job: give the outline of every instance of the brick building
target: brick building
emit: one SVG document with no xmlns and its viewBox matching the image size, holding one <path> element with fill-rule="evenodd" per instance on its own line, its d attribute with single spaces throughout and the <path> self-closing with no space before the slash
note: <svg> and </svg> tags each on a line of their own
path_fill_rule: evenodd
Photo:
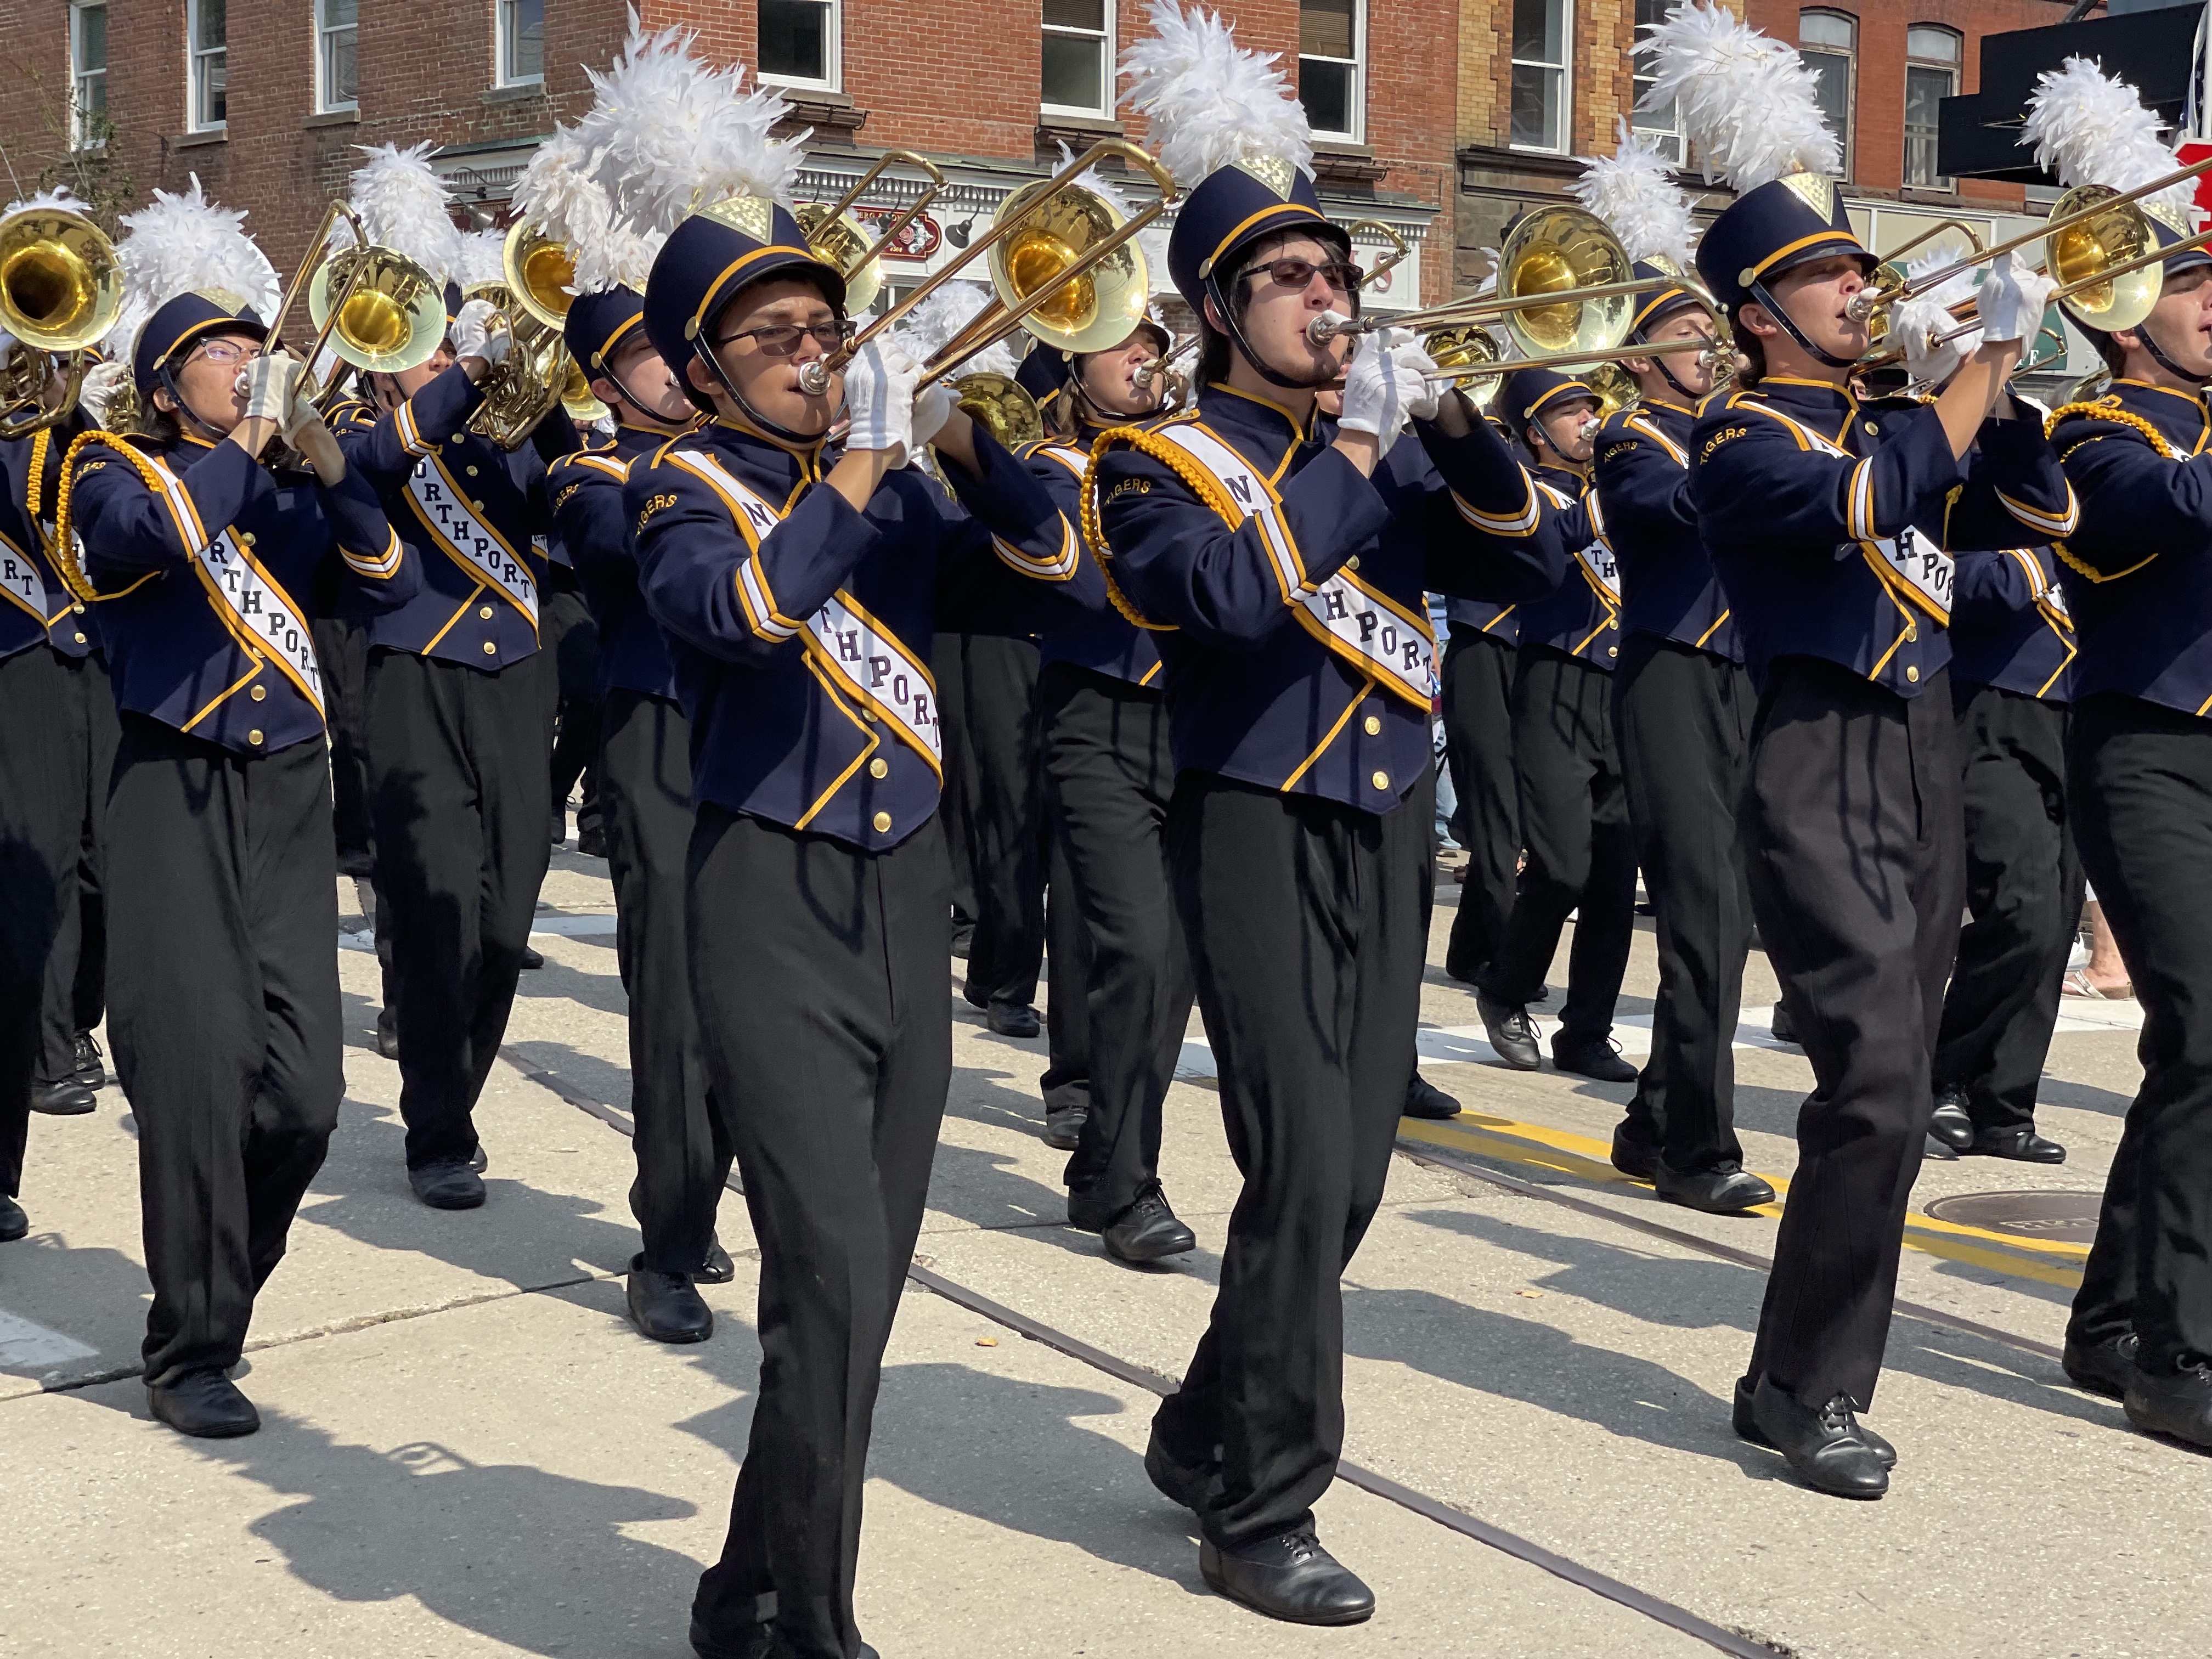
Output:
<svg viewBox="0 0 2212 1659">
<path fill-rule="evenodd" d="M 609 62 L 626 28 L 622 0 L 0 0 L 0 58 L 22 95 L 0 106 L 0 146 L 18 191 L 47 173 L 110 193 L 124 210 L 196 173 L 216 199 L 241 209 L 280 270 L 287 270 L 364 143 L 433 142 L 435 162 L 481 222 L 501 222 L 508 191 L 538 143 L 591 100 L 584 67 Z M 696 27 L 708 57 L 743 62 L 788 92 L 798 128 L 813 129 L 801 193 L 822 200 L 839 192 L 886 148 L 911 149 L 940 163 L 951 180 L 890 274 L 908 283 L 962 246 L 1005 195 L 1056 165 L 1059 145 L 1143 131 L 1114 112 L 1115 56 L 1144 27 L 1140 0 L 988 0 L 948 10 L 896 0 L 641 0 L 644 23 Z M 1224 6 L 1246 45 L 1282 53 L 1322 133 L 1316 169 L 1324 199 L 1340 219 L 1382 218 L 1416 246 L 1382 304 L 1441 296 L 1451 261 L 1420 257 L 1432 223 L 1449 226 L 1456 89 L 1436 61 L 1457 22 L 1458 0 L 1234 0 Z M 921 175 L 896 167 L 866 200 L 887 210 L 911 198 Z"/>
</svg>

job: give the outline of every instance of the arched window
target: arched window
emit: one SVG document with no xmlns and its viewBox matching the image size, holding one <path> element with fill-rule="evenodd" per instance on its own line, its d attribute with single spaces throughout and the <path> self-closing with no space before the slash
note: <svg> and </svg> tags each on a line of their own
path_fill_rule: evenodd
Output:
<svg viewBox="0 0 2212 1659">
<path fill-rule="evenodd" d="M 1942 99 L 1957 94 L 1962 51 L 1961 37 L 1955 31 L 1942 27 L 1916 25 L 1908 28 L 1904 114 L 1905 131 L 1904 185 L 1915 187 L 1948 191 L 1954 182 L 1938 173 L 1938 110 Z"/>
<path fill-rule="evenodd" d="M 1817 76 L 1816 96 L 1824 118 L 1837 137 L 1843 153 L 1838 176 L 1849 179 L 1853 174 L 1853 142 L 1852 124 L 1856 24 L 1851 16 L 1834 11 L 1809 9 L 1800 12 L 1799 49 L 1803 61 Z"/>
</svg>

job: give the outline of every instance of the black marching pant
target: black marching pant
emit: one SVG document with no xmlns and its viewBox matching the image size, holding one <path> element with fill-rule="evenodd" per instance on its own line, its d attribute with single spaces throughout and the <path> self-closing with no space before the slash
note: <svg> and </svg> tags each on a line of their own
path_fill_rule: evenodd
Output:
<svg viewBox="0 0 2212 1659">
<path fill-rule="evenodd" d="M 1048 861 L 1046 977 L 1048 989 L 1045 1021 L 1048 1059 L 1047 1070 L 1039 1079 L 1040 1092 L 1048 1111 L 1073 1108 L 1088 1110 L 1091 1099 L 1091 1042 L 1087 1001 L 1092 964 L 1061 832 L 1049 798 L 1050 779 L 1048 774 L 1048 817 L 1053 820 Z"/>
<path fill-rule="evenodd" d="M 93 872 L 115 744 L 116 719 L 106 672 L 100 658 L 69 659 L 38 643 L 0 662 L 0 1196 L 19 1194 L 32 1091 L 36 1082 L 65 1077 L 72 1066 L 67 1048 L 76 1029 L 89 1029 L 100 1018 L 100 969 L 105 931 L 84 912 L 100 900 L 84 888 Z M 88 1011 L 87 1024 L 64 1032 L 57 1061 L 53 1027 Z"/>
<path fill-rule="evenodd" d="M 1502 942 L 1481 983 L 1488 995 L 1517 1007 L 1534 1000 L 1542 986 L 1568 916 L 1579 910 L 1571 951 L 1568 993 L 1561 1011 L 1561 1037 L 1601 1039 L 1609 1033 L 1633 934 L 1636 856 L 1612 723 L 1611 674 L 1545 646 L 1522 648 L 1514 690 L 1512 744 L 1521 831 L 1527 854 Z"/>
<path fill-rule="evenodd" d="M 1027 1006 L 1034 1002 L 1044 950 L 1047 824 L 1042 806 L 1037 737 L 1038 647 L 1028 639 L 975 633 L 959 636 L 960 720 L 946 727 L 948 748 L 963 751 L 946 781 L 963 793 L 975 901 L 975 931 L 969 951 L 965 994 L 974 1003 L 1005 1002 Z"/>
<path fill-rule="evenodd" d="M 2076 936 L 2083 902 L 2083 877 L 2067 825 L 2066 708 L 2014 691 L 1954 683 L 1954 703 L 1960 727 L 1968 912 L 1942 1013 L 1933 1068 L 1935 1093 L 1959 1088 L 1978 1131 L 2033 1126 L 2039 1085 L 2061 1000 L 2066 963 Z"/>
<path fill-rule="evenodd" d="M 1513 902 L 1522 844 L 1514 760 L 1511 701 L 1517 653 L 1513 645 L 1474 631 L 1471 624 L 1450 633 L 1442 671 L 1443 714 L 1449 771 L 1457 804 L 1452 833 L 1469 851 L 1469 863 L 1447 945 L 1446 972 L 1462 981 L 1472 980 L 1498 952 Z"/>
<path fill-rule="evenodd" d="M 149 1385 L 202 1368 L 228 1369 L 239 1360 L 257 1292 L 280 1261 L 300 1199 L 323 1162 L 343 1093 L 334 859 L 325 741 L 314 738 L 251 759 L 137 715 L 125 715 L 109 804 L 107 874 L 112 921 L 110 1029 L 118 1076 L 137 1119 L 146 1260 L 155 1293 L 143 1352 Z"/>
<path fill-rule="evenodd" d="M 1654 907 L 1659 975 L 1651 1051 L 1623 1123 L 1624 1138 L 1658 1148 L 1668 1169 L 1686 1176 L 1741 1163 L 1742 1152 L 1733 1127 L 1733 1048 L 1753 923 L 1738 821 L 1755 696 L 1742 665 L 1653 634 L 1638 632 L 1624 639 L 1614 684 L 1616 729 L 1637 859 Z"/>
<path fill-rule="evenodd" d="M 565 823 L 566 803 L 581 779 L 582 795 L 577 813 L 578 836 L 604 827 L 597 763 L 601 748 L 603 711 L 597 688 L 601 647 L 597 625 L 566 566 L 555 566 L 560 575 L 549 580 L 544 600 L 543 642 L 555 665 L 547 687 L 554 702 L 552 751 L 550 762 L 550 801 L 552 816 Z"/>
<path fill-rule="evenodd" d="M 617 957 L 627 1002 L 636 1175 L 629 1197 L 643 1236 L 643 1267 L 664 1273 L 691 1273 L 702 1265 L 713 1240 L 720 1197 L 732 1158 L 727 1127 L 714 1107 L 691 994 L 686 952 L 684 867 L 692 823 L 687 723 L 674 701 L 618 688 L 608 695 L 598 774 L 617 917 Z"/>
<path fill-rule="evenodd" d="M 372 877 L 374 872 L 374 838 L 370 818 L 367 734 L 367 678 L 369 647 L 367 625 L 342 617 L 328 616 L 317 618 L 311 626 L 322 673 L 331 749 L 334 826 L 339 875 L 353 878 Z"/>
<path fill-rule="evenodd" d="M 1158 692 L 1063 664 L 1045 670 L 1041 695 L 1045 774 L 1058 839 L 1085 953 L 1086 977 L 1082 988 L 1088 1039 L 1090 1112 L 1063 1176 L 1072 1193 L 1118 1212 L 1157 1177 L 1164 1105 L 1188 1024 L 1194 989 L 1165 862 L 1164 835 L 1175 775 L 1164 700 Z"/>
<path fill-rule="evenodd" d="M 939 815 L 951 870 L 951 915 L 955 927 L 973 929 L 977 921 L 976 886 L 973 864 L 974 835 L 972 822 L 975 790 L 971 749 L 966 732 L 967 706 L 964 635 L 940 629 L 933 638 L 930 667 L 938 691 L 944 766 Z"/>
<path fill-rule="evenodd" d="M 763 1356 L 760 1386 L 722 1557 L 701 1579 L 693 1616 L 734 1648 L 772 1624 L 779 1655 L 852 1656 L 860 1644 L 853 1608 L 866 1455 L 882 1360 L 921 1222 L 950 1076 L 949 883 L 941 835 L 934 818 L 893 850 L 876 854 L 710 805 L 701 806 L 688 854 L 688 918 L 691 980 L 715 1096 L 726 1107 L 762 1260 L 757 1326 Z"/>
<path fill-rule="evenodd" d="M 549 665 L 544 652 L 489 673 L 404 652 L 375 650 L 369 659 L 368 736 L 377 866 L 377 939 L 388 1003 L 395 1012 L 408 1167 L 471 1156 L 478 1143 L 471 1114 L 496 1056 L 515 992 L 539 887 L 548 865 Z"/>
<path fill-rule="evenodd" d="M 1791 1180 L 1748 1375 L 1766 1376 L 1802 1403 L 1820 1407 L 1840 1392 L 1864 1410 L 1871 1404 L 1887 1334 L 1907 1206 L 1933 1105 L 1929 1077 L 1946 979 L 1955 955 L 1965 884 L 1956 730 L 1946 673 L 1937 672 L 1920 696 L 1908 701 L 1833 663 L 1794 656 L 1776 662 L 1754 725 L 1742 819 L 1754 916 L 1816 1079 L 1798 1116 L 1799 1164 Z"/>
<path fill-rule="evenodd" d="M 2132 1331 L 2139 1340 L 2137 1363 L 2153 1373 L 2173 1370 L 2185 1357 L 2212 1358 L 2212 727 L 2200 718 L 2134 698 L 2106 694 L 2076 706 L 2069 744 L 2071 795 L 2077 845 L 2145 1013 L 2138 1054 L 2145 1073 L 2110 1170 L 2098 1230 L 2069 1324 L 2069 1341 L 2093 1342 Z"/>
<path fill-rule="evenodd" d="M 1218 1063 L 1224 1130 L 1244 1182 L 1231 1218 L 1212 1315 L 1177 1391 L 1159 1407 L 1153 1431 L 1176 1462 L 1202 1468 L 1219 1456 L 1220 1477 L 1200 1524 L 1218 1547 L 1248 1543 L 1310 1522 L 1310 1507 L 1331 1485 L 1343 1441 L 1341 1278 L 1382 1199 L 1393 1142 L 1412 1070 L 1424 958 L 1421 887 L 1433 847 L 1433 785 L 1428 771 L 1400 806 L 1381 817 L 1322 799 L 1254 788 L 1206 773 L 1180 776 L 1167 823 L 1170 869 L 1195 971 L 1198 999 Z"/>
</svg>

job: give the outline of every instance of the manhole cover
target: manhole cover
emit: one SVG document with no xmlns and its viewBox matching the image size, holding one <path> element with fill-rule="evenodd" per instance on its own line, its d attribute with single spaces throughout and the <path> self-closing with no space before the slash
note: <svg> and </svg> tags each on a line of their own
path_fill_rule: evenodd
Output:
<svg viewBox="0 0 2212 1659">
<path fill-rule="evenodd" d="M 2103 1194 L 2087 1191 L 2019 1191 L 1954 1195 L 1926 1205 L 1926 1213 L 1945 1221 L 2020 1237 L 2057 1242 L 2086 1244 L 2093 1243 Z"/>
</svg>

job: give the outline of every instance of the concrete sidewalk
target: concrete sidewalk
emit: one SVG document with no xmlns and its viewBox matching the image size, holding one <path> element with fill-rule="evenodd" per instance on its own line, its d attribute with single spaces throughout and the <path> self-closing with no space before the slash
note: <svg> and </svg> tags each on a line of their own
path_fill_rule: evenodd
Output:
<svg viewBox="0 0 2212 1659">
<path fill-rule="evenodd" d="M 112 1087 L 94 1118 L 35 1121 L 24 1193 L 34 1237 L 0 1249 L 0 1471 L 17 1513 L 0 1594 L 0 1654 L 683 1654 L 690 1586 L 718 1551 L 757 1372 L 750 1231 L 734 1194 L 721 1218 L 738 1279 L 705 1291 L 719 1318 L 714 1340 L 685 1349 L 646 1344 L 623 1317 L 620 1275 L 635 1246 L 624 1137 L 508 1064 L 497 1066 L 478 1117 L 491 1160 L 485 1209 L 452 1215 L 416 1205 L 401 1171 L 396 1069 L 370 1049 L 374 958 L 346 951 L 349 1096 L 331 1152 L 258 1311 L 245 1387 L 264 1411 L 264 1431 L 239 1443 L 190 1443 L 148 1420 L 142 1387 L 132 1368 L 145 1310 L 130 1121 Z M 1747 1352 L 1762 1276 L 1698 1246 L 1770 1251 L 1772 1219 L 1694 1217 L 1589 1166 L 1629 1091 L 1438 1060 L 1428 1075 L 1462 1099 L 1468 1162 L 1592 1204 L 1585 1212 L 1405 1157 L 1347 1284 L 1348 1457 L 1421 1493 L 1779 1651 L 1813 1656 L 2200 1655 L 2206 1645 L 2205 1461 L 2129 1432 L 2116 1406 L 2075 1393 L 2030 1345 L 2057 1342 L 2077 1254 L 1965 1243 L 1969 1255 L 1907 1251 L 1902 1295 L 1960 1322 L 1900 1318 L 1873 1421 L 1899 1444 L 1896 1489 L 1877 1505 L 1817 1498 L 1729 1432 L 1727 1395 Z M 863 1632 L 886 1655 L 1677 1655 L 1715 1650 L 1658 1620 L 1341 1482 L 1320 1508 L 1323 1538 L 1376 1588 L 1381 1611 L 1366 1626 L 1318 1632 L 1262 1622 L 1206 1592 L 1188 1516 L 1153 1494 L 1139 1468 L 1150 1394 L 927 1291 L 910 1289 L 890 1352 L 877 1426 L 860 1595 Z M 1203 1079 L 1171 1095 L 1163 1174 L 1201 1248 L 1170 1267 L 1128 1271 L 1062 1224 L 1061 1161 L 1036 1138 L 1043 1044 L 996 1038 L 963 1006 L 922 1262 L 946 1279 L 1142 1368 L 1172 1376 L 1203 1328 L 1236 1178 Z M 609 913 L 604 864 L 561 854 L 547 887 L 546 970 L 526 976 L 509 1050 L 577 1093 L 624 1108 L 623 1036 L 611 935 L 584 920 Z M 1929 1168 L 1915 1206 L 1954 1192 L 2096 1188 L 2135 1080 L 2131 1031 L 2100 1027 L 2058 1037 L 2043 1127 L 2075 1151 L 2056 1170 L 1973 1160 Z M 1744 1050 L 1740 1117 L 1753 1164 L 1787 1176 L 1790 1121 L 1810 1077 L 1799 1054 Z M 1471 998 L 1433 972 L 1423 1017 L 1439 1029 L 1473 1023 Z M 1641 933 L 1629 988 L 1648 1000 L 1655 968 Z M 1757 961 L 1746 1009 L 1762 1010 L 1773 988 Z M 1435 926 L 1439 957 L 1455 893 L 1444 887 Z"/>
</svg>

